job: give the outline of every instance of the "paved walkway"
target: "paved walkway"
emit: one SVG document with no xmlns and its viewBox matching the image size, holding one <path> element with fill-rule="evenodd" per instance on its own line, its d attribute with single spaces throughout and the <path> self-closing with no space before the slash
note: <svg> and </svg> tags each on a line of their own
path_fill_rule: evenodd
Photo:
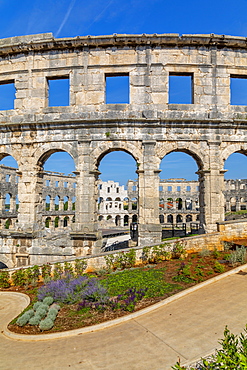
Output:
<svg viewBox="0 0 247 370">
<path fill-rule="evenodd" d="M 152 312 L 113 327 L 95 332 L 65 338 L 42 341 L 19 341 L 7 338 L 2 333 L 5 324 L 19 313 L 25 305 L 25 298 L 9 293 L 0 293 L 0 369 L 6 370 L 29 369 L 42 369 L 46 370 L 69 369 L 97 370 L 102 369 L 113 370 L 162 370 L 171 369 L 179 357 L 182 362 L 192 361 L 212 351 L 218 346 L 218 340 L 222 338 L 225 325 L 236 334 L 244 330 L 247 320 L 247 272 L 232 275 L 187 295 Z"/>
</svg>

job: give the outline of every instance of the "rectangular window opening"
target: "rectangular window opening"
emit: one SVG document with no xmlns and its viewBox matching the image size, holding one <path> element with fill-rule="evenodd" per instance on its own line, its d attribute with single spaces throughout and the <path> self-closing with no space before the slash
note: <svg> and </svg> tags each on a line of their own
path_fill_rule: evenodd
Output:
<svg viewBox="0 0 247 370">
<path fill-rule="evenodd" d="M 107 74 L 105 77 L 105 100 L 106 104 L 129 104 L 129 75 L 127 74 Z"/>
<path fill-rule="evenodd" d="M 68 75 L 63 77 L 57 77 L 47 78 L 48 86 L 48 103 L 49 107 L 60 106 L 70 106 L 69 97 L 70 83 Z"/>
<path fill-rule="evenodd" d="M 193 74 L 179 73 L 170 73 L 169 76 L 169 104 L 192 104 L 194 103 L 193 82 Z"/>
<path fill-rule="evenodd" d="M 16 89 L 15 88 L 14 81 L 7 81 L 9 82 L 4 81 L 0 81 L 0 110 L 9 110 L 14 109 L 14 105 Z"/>
<path fill-rule="evenodd" d="M 230 78 L 230 104 L 233 105 L 247 105 L 247 74 L 246 76 L 236 75 L 237 76 L 233 75 Z"/>
</svg>

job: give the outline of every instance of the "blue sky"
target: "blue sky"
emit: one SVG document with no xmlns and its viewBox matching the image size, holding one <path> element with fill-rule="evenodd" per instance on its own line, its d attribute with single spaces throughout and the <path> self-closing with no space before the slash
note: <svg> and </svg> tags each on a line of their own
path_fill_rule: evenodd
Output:
<svg viewBox="0 0 247 370">
<path fill-rule="evenodd" d="M 0 38 L 48 32 L 52 32 L 55 37 L 70 37 L 88 35 L 104 35 L 116 33 L 120 34 L 163 33 L 194 34 L 206 34 L 213 33 L 247 37 L 247 0 L 239 0 L 235 2 L 227 0 L 209 0 L 205 2 L 186 0 L 188 1 L 142 0 L 93 0 L 89 1 L 75 0 L 0 0 Z M 100 166 L 103 180 L 110 179 L 125 184 L 128 178 L 135 178 L 135 164 L 132 158 L 121 152 L 117 152 L 103 159 Z M 197 167 L 193 159 L 181 153 L 172 153 L 162 161 L 162 178 L 179 177 L 184 177 L 188 179 L 196 179 L 195 171 Z M 225 163 L 229 170 L 225 178 L 247 178 L 247 163 L 247 158 L 242 155 L 234 155 Z M 65 172 L 71 172 L 73 168 L 69 159 L 58 153 L 58 158 L 52 157 L 46 164 L 44 169 Z M 124 159 L 130 157 L 130 161 Z"/>
</svg>

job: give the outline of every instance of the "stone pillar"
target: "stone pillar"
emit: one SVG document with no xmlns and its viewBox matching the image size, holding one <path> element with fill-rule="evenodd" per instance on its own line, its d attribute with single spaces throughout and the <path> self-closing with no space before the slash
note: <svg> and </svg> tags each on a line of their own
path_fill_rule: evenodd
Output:
<svg viewBox="0 0 247 370">
<path fill-rule="evenodd" d="M 54 198 L 50 197 L 50 211 L 53 211 L 55 209 Z"/>
<path fill-rule="evenodd" d="M 72 237 L 77 239 L 77 245 L 89 247 L 90 253 L 97 253 L 97 248 L 101 248 L 101 234 L 98 230 L 98 211 L 97 207 L 98 189 L 98 177 L 100 172 L 94 168 L 91 162 L 89 154 L 90 152 L 90 142 L 82 140 L 78 145 L 78 161 L 77 170 L 75 173 L 77 176 L 76 201 L 75 222 L 72 226 Z"/>
<path fill-rule="evenodd" d="M 0 211 L 1 213 L 5 211 L 5 195 L 4 194 L 0 194 Z"/>
<path fill-rule="evenodd" d="M 41 230 L 44 226 L 42 224 L 43 201 L 42 197 L 43 179 L 43 171 L 42 167 L 38 166 L 32 166 L 31 162 L 28 158 L 20 164 L 19 170 L 16 174 L 20 176 L 18 186 L 19 209 L 18 212 L 18 230 L 25 232 L 29 232 Z"/>
<path fill-rule="evenodd" d="M 59 211 L 63 211 L 64 209 L 64 199 L 62 198 L 63 199 L 59 198 Z"/>
<path fill-rule="evenodd" d="M 137 172 L 139 176 L 138 180 L 139 182 L 138 188 L 139 192 L 138 203 L 139 203 L 138 232 L 138 245 L 142 246 L 161 242 L 161 234 L 162 228 L 159 221 L 159 172 L 160 174 L 159 165 L 155 151 L 155 147 L 156 143 L 153 141 L 143 142 L 143 160 L 142 167 Z"/>
<path fill-rule="evenodd" d="M 70 198 L 68 198 L 68 206 L 67 210 L 69 211 L 72 210 L 72 202 Z"/>
<path fill-rule="evenodd" d="M 9 212 L 11 213 L 15 212 L 15 198 L 12 194 L 10 197 L 10 207 Z"/>
<path fill-rule="evenodd" d="M 224 187 L 224 175 L 225 171 L 215 168 L 203 171 L 201 170 L 198 171 L 199 177 L 199 182 L 200 194 L 199 198 L 200 202 L 200 222 L 206 233 L 207 232 L 212 232 L 217 231 L 217 227 L 216 222 L 224 221 L 225 216 L 224 205 L 224 197 L 223 193 Z"/>
</svg>

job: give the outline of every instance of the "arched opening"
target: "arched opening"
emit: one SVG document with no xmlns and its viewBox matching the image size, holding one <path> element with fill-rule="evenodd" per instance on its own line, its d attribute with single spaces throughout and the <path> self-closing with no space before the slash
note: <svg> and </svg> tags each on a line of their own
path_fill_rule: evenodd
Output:
<svg viewBox="0 0 247 370">
<path fill-rule="evenodd" d="M 11 201 L 12 195 L 8 193 L 5 195 L 5 212 L 10 212 L 10 208 L 11 204 L 10 205 Z"/>
<path fill-rule="evenodd" d="M 42 198 L 45 199 L 45 213 L 40 216 L 45 220 L 47 219 L 47 213 L 50 215 L 56 216 L 54 220 L 54 227 L 59 229 L 63 226 L 66 227 L 70 226 L 69 221 L 75 215 L 76 183 L 76 178 L 74 173 L 75 169 L 75 164 L 73 159 L 69 153 L 57 149 L 53 149 L 43 154 L 38 163 L 43 171 L 41 171 L 43 179 L 43 186 L 37 191 L 41 194 L 42 192 Z M 66 210 L 66 217 L 63 215 Z"/>
<path fill-rule="evenodd" d="M 224 167 L 226 171 L 224 177 L 225 175 L 225 185 L 224 189 L 225 205 L 225 220 L 240 219 L 246 217 L 247 211 L 247 194 L 246 190 L 247 186 L 247 152 L 235 152 L 230 155 L 225 161 Z"/>
<path fill-rule="evenodd" d="M 167 209 L 169 210 L 173 208 L 173 198 L 167 198 Z"/>
<path fill-rule="evenodd" d="M 48 216 L 45 220 L 45 226 L 46 228 L 50 228 L 51 220 L 50 216 L 49 218 Z"/>
<path fill-rule="evenodd" d="M 169 223 L 173 224 L 173 215 L 169 214 L 168 216 L 167 214 L 167 223 Z"/>
<path fill-rule="evenodd" d="M 55 218 L 54 223 L 54 227 L 57 228 L 59 227 L 59 221 L 60 221 L 58 216 L 56 217 Z"/>
<path fill-rule="evenodd" d="M 128 215 L 124 215 L 124 226 L 128 226 L 129 224 L 129 216 Z"/>
<path fill-rule="evenodd" d="M 164 210 L 165 206 L 165 203 L 163 198 L 161 198 L 159 202 L 159 210 Z"/>
<path fill-rule="evenodd" d="M 137 223 L 138 221 L 138 217 L 135 213 L 132 217 L 132 221 L 133 223 Z"/>
<path fill-rule="evenodd" d="M 181 210 L 183 206 L 182 199 L 183 198 L 177 198 L 176 201 L 176 208 L 177 210 Z"/>
<path fill-rule="evenodd" d="M 59 210 L 60 196 L 56 195 L 55 198 L 54 205 L 55 203 L 55 211 L 58 211 Z"/>
<path fill-rule="evenodd" d="M 132 210 L 137 210 L 137 198 L 132 198 L 131 200 L 132 206 Z"/>
<path fill-rule="evenodd" d="M 50 210 L 50 198 L 51 198 L 48 194 L 46 197 L 45 203 L 46 202 L 45 206 L 45 210 L 48 211 Z"/>
<path fill-rule="evenodd" d="M 0 213 L 4 218 L 4 213 L 11 213 L 11 219 L 0 218 L 0 223 L 2 223 L 6 229 L 13 227 L 17 221 L 18 212 L 19 208 L 18 189 L 19 176 L 18 171 L 18 165 L 16 160 L 11 156 L 3 152 L 0 156 Z"/>
<path fill-rule="evenodd" d="M 68 204 L 69 200 L 68 196 L 65 196 L 63 200 L 63 210 L 66 211 L 68 210 Z"/>
<path fill-rule="evenodd" d="M 200 188 L 197 171 L 202 168 L 202 162 L 196 154 L 185 149 L 180 151 L 174 151 L 169 153 L 162 159 L 160 167 L 161 170 L 160 175 L 160 198 L 164 198 L 166 201 L 165 208 L 159 207 L 160 214 L 167 215 L 167 222 L 170 223 L 176 222 L 177 223 L 181 223 L 185 220 L 188 210 L 192 211 L 195 217 L 200 214 L 198 202 L 200 192 Z"/>
<path fill-rule="evenodd" d="M 9 217 L 5 222 L 4 228 L 6 229 L 10 229 L 12 225 L 12 221 Z"/>
<path fill-rule="evenodd" d="M 129 207 L 129 198 L 127 197 L 125 197 L 123 201 L 123 209 L 127 211 L 128 211 Z"/>
<path fill-rule="evenodd" d="M 121 227 L 125 227 L 129 225 L 129 218 L 132 217 L 133 212 L 138 211 L 138 197 L 137 186 L 129 188 L 129 181 L 136 182 L 136 162 L 132 155 L 123 150 L 110 150 L 103 154 L 99 159 L 98 166 L 100 173 L 100 178 L 98 184 L 98 210 L 103 217 L 104 215 L 104 220 L 108 221 L 107 227 L 111 228 L 115 226 Z"/>
<path fill-rule="evenodd" d="M 192 222 L 192 215 L 186 215 L 186 223 L 191 222 Z"/>
<path fill-rule="evenodd" d="M 164 222 L 164 215 L 162 214 L 159 215 L 159 220 L 162 225 Z"/>
<path fill-rule="evenodd" d="M 118 214 L 115 218 L 115 225 L 118 226 L 122 226 L 120 224 L 121 218 Z"/>
<path fill-rule="evenodd" d="M 63 223 L 63 227 L 68 227 L 69 217 L 67 216 L 65 217 L 64 218 Z"/>
</svg>

